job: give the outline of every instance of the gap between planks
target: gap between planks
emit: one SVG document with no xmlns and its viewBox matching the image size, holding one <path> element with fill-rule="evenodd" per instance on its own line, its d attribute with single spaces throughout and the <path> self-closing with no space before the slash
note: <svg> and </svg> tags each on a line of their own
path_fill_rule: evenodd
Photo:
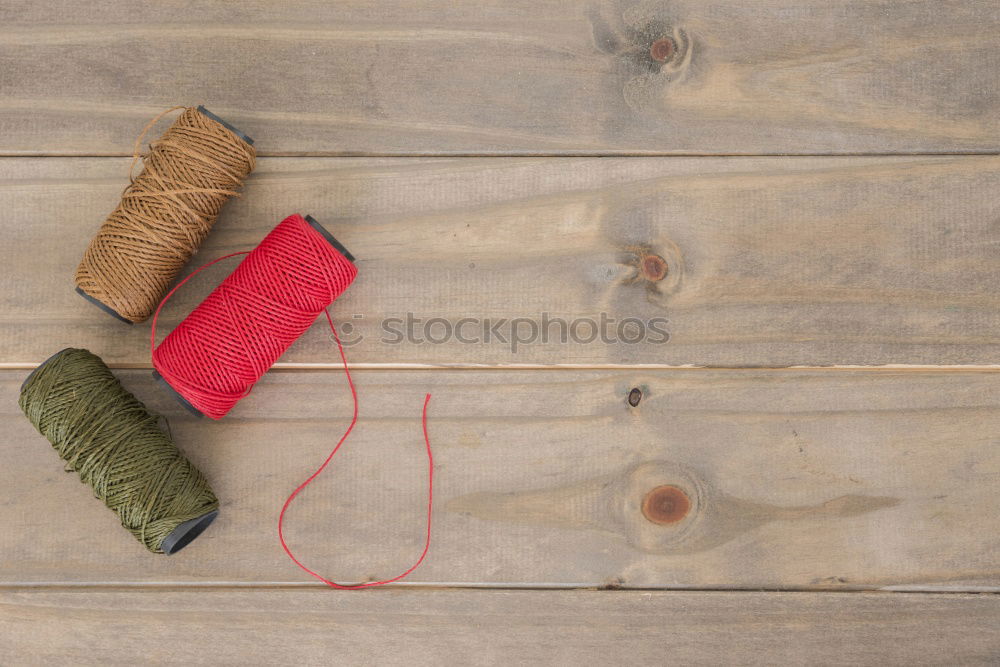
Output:
<svg viewBox="0 0 1000 667">
<path fill-rule="evenodd" d="M 652 364 L 482 364 L 373 363 L 367 362 L 347 365 L 351 371 L 523 371 L 533 370 L 544 371 L 670 371 L 787 372 L 843 371 L 850 372 L 899 372 L 938 373 L 972 372 L 991 373 L 1000 371 L 1000 364 L 960 365 L 931 365 L 909 364 L 812 366 L 802 365 L 774 367 L 762 366 L 708 366 Z M 344 369 L 342 364 L 333 362 L 314 362 L 278 363 L 267 372 L 335 371 Z M 38 364 L 33 362 L 0 362 L 0 371 L 26 371 L 34 369 Z M 108 363 L 109 368 L 117 370 L 153 370 L 152 364 Z"/>
<path fill-rule="evenodd" d="M 467 158 L 471 159 L 496 158 L 536 158 L 541 159 L 564 158 L 568 159 L 589 158 L 641 159 L 658 158 L 862 158 L 963 157 L 1000 157 L 1000 151 L 957 151 L 876 152 L 816 152 L 812 153 L 750 152 L 743 153 L 735 152 L 706 153 L 698 152 L 670 152 L 660 151 L 621 153 L 588 151 L 553 153 L 498 152 L 494 153 L 486 152 L 431 153 L 423 152 L 365 152 L 361 151 L 327 152 L 320 151 L 278 152 L 262 151 L 256 154 L 258 158 L 391 158 L 395 159 L 404 158 L 424 159 L 431 158 Z M 121 152 L 93 153 L 63 153 L 18 151 L 12 152 L 0 151 L 0 158 L 11 159 L 22 158 L 99 159 L 103 158 L 114 159 L 135 157 L 133 153 Z"/>
<path fill-rule="evenodd" d="M 748 593 L 849 595 L 880 593 L 888 595 L 969 595 L 1000 596 L 1000 586 L 975 588 L 919 586 L 909 587 L 894 586 L 886 587 L 842 587 L 827 589 L 812 587 L 703 587 L 693 586 L 659 587 L 599 586 L 583 583 L 522 583 L 514 584 L 498 582 L 415 582 L 400 581 L 378 587 L 378 590 L 417 590 L 424 591 L 447 590 L 548 591 L 576 591 L 642 593 L 700 593 L 715 594 Z M 268 582 L 219 581 L 215 582 L 170 582 L 143 581 L 137 582 L 26 582 L 0 584 L 0 592 L 77 590 L 126 591 L 149 589 L 159 591 L 296 590 L 328 590 L 328 585 L 311 581 L 293 582 L 282 581 Z"/>
</svg>

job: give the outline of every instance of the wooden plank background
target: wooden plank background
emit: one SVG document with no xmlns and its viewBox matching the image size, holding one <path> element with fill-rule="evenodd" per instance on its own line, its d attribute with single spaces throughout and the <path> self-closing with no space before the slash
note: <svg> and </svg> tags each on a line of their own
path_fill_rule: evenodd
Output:
<svg viewBox="0 0 1000 667">
<path fill-rule="evenodd" d="M 406 664 L 994 664 L 1000 661 L 1000 296 L 1000 84 L 1000 4 L 978 0 L 611 0 L 361 1 L 91 3 L 4 1 L 0 9 L 0 429 L 5 435 L 0 481 L 0 645 L 8 662 Z M 288 515 L 288 539 L 307 563 L 340 580 L 368 580 L 399 572 L 420 548 L 426 478 L 419 419 L 423 395 L 431 391 L 430 432 L 437 460 L 434 541 L 427 563 L 394 589 L 345 594 L 326 590 L 295 569 L 277 544 L 275 519 L 285 497 L 324 456 L 350 420 L 349 396 L 330 336 L 314 326 L 228 418 L 217 423 L 190 417 L 149 378 L 148 323 L 127 328 L 73 294 L 72 275 L 84 246 L 121 194 L 134 139 L 148 120 L 171 105 L 200 103 L 250 133 L 263 159 L 188 270 L 224 253 L 251 248 L 286 214 L 311 212 L 357 255 L 361 277 L 335 307 L 361 398 L 361 421 L 335 465 Z M 148 554 L 62 465 L 15 405 L 21 380 L 41 359 L 66 346 L 87 347 L 107 360 L 131 390 L 167 419 L 176 441 L 206 474 L 222 501 L 220 519 L 184 551 L 170 558 Z M 667 341 L 628 343 L 386 343 L 382 322 L 407 315 L 448 321 L 529 318 L 666 320 Z M 692 510 L 676 525 L 654 525 L 640 511 L 646 492 L 666 483 L 686 491 Z M 164 313 L 164 334 L 229 271 L 218 266 L 182 292 Z M 665 278 L 642 271 L 650 255 L 665 260 Z"/>
<path fill-rule="evenodd" d="M 137 132 L 154 114 L 170 106 L 202 102 L 255 137 L 263 154 L 597 154 L 682 153 L 697 154 L 997 152 L 1000 133 L 998 70 L 1000 66 L 1000 5 L 984 0 L 757 0 L 680 0 L 662 1 L 491 0 L 460 6 L 448 0 L 414 2 L 312 1 L 225 3 L 145 3 L 6 0 L 0 8 L 0 61 L 6 73 L 0 81 L 0 154 L 120 155 L 130 151 Z M 672 56 L 662 63 L 651 57 L 651 44 L 665 38 L 672 41 Z"/>
<path fill-rule="evenodd" d="M 359 258 L 360 278 L 334 309 L 338 319 L 351 325 L 350 361 L 371 364 L 630 364 L 740 366 L 928 364 L 995 364 L 1000 350 L 1000 199 L 1000 158 L 983 156 L 935 158 L 309 159 L 264 159 L 242 197 L 231 203 L 191 269 L 226 253 L 252 248 L 288 212 L 313 213 Z M 147 328 L 117 326 L 72 291 L 72 276 L 86 243 L 118 200 L 129 162 L 122 159 L 0 159 L 0 209 L 17 212 L 0 221 L 16 286 L 6 290 L 0 363 L 28 366 L 69 345 L 91 347 L 112 364 L 149 364 Z M 632 344 L 560 343 L 556 327 L 547 342 L 513 348 L 494 339 L 490 344 L 393 344 L 381 325 L 386 318 L 405 319 L 407 312 L 425 320 L 541 318 L 542 312 L 566 320 L 612 318 L 665 319 L 668 334 Z M 233 267 L 222 266 L 183 290 L 164 312 L 164 332 L 186 314 Z M 328 334 L 318 326 L 284 356 L 282 364 L 337 362 Z M 640 258 L 650 253 L 666 260 L 667 277 L 655 282 L 639 271 Z M 440 324 L 426 332 L 440 341 L 445 332 Z M 592 329 L 582 324 L 577 330 L 584 341 Z"/>
<path fill-rule="evenodd" d="M 257 664 L 497 664 L 662 664 L 666 657 L 689 664 L 814 665 L 819 655 L 827 665 L 922 664 L 946 649 L 950 664 L 992 664 L 1000 647 L 996 636 L 997 608 L 988 597 L 971 595 L 746 593 L 582 591 L 370 591 L 365 594 L 337 594 L 316 590 L 63 590 L 20 590 L 0 592 L 0 611 L 8 624 L 7 658 L 35 662 L 63 661 L 130 665 L 138 654 L 149 662 L 237 664 L 251 651 Z M 110 635 L 120 638 L 115 643 L 101 640 Z"/>
<path fill-rule="evenodd" d="M 357 371 L 362 419 L 334 467 L 297 500 L 286 520 L 286 537 L 301 558 L 340 580 L 376 580 L 405 569 L 421 546 L 427 486 L 419 414 L 425 392 L 433 392 L 429 417 L 437 467 L 434 556 L 406 581 L 433 585 L 598 586 L 648 588 L 855 589 L 1000 591 L 1000 502 L 995 487 L 1000 468 L 1000 382 L 993 372 L 839 371 L 438 371 Z M 341 374 L 330 372 L 277 372 L 267 376 L 227 419 L 210 424 L 189 415 L 155 384 L 148 371 L 121 371 L 120 378 L 154 410 L 167 416 L 174 439 L 207 475 L 222 503 L 220 517 L 207 533 L 173 558 L 148 555 L 73 475 L 63 473 L 56 455 L 15 406 L 22 372 L 0 373 L 0 423 L 11 438 L 16 468 L 0 468 L 0 487 L 10 491 L 0 515 L 11 557 L 0 562 L 0 582 L 10 585 L 179 583 L 272 585 L 304 582 L 276 542 L 277 513 L 289 492 L 321 462 L 351 418 L 350 397 Z M 686 519 L 673 525 L 652 525 L 639 510 L 646 493 L 661 485 L 678 485 L 693 501 Z M 625 400 L 633 386 L 645 396 L 634 409 Z"/>
</svg>

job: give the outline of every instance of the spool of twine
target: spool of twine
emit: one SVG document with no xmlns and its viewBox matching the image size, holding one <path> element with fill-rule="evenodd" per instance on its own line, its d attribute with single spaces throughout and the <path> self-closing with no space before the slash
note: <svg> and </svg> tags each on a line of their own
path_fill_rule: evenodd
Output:
<svg viewBox="0 0 1000 667">
<path fill-rule="evenodd" d="M 226 201 L 237 194 L 237 190 L 255 166 L 255 151 L 248 137 L 201 107 L 193 108 L 174 107 L 154 118 L 141 133 L 136 143 L 130 175 L 131 184 L 124 190 L 119 205 L 108 217 L 86 250 L 77 270 L 75 280 L 77 291 L 109 313 L 129 323 L 142 322 L 150 316 L 183 266 L 196 251 L 211 229 Z M 159 139 L 151 143 L 140 175 L 132 179 L 143 136 L 164 114 L 183 108 L 183 112 Z"/>
<path fill-rule="evenodd" d="M 293 214 L 281 222 L 250 252 L 246 256 L 233 272 L 152 351 L 152 361 L 157 373 L 190 410 L 217 420 L 226 415 L 277 360 L 352 283 L 357 275 L 352 255 L 315 220 Z M 156 321 L 154 316 L 150 346 L 155 342 Z M 196 271 L 175 287 L 174 291 L 197 273 Z"/>
<path fill-rule="evenodd" d="M 101 359 L 87 350 L 68 348 L 57 353 L 33 371 L 22 386 L 19 404 L 26 416 L 47 439 L 65 462 L 67 472 L 74 471 L 119 518 L 123 527 L 153 553 L 175 553 L 196 538 L 217 516 L 219 503 L 204 477 L 157 425 L 158 418 L 121 385 Z"/>
</svg>

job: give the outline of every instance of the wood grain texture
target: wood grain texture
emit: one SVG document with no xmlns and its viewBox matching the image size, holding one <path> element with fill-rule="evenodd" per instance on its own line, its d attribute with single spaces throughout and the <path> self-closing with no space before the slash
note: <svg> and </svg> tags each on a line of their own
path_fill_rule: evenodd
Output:
<svg viewBox="0 0 1000 667">
<path fill-rule="evenodd" d="M 256 138 L 261 154 L 443 154 L 784 153 L 997 152 L 1000 133 L 1000 90 L 995 73 L 1000 66 L 1000 5 L 979 0 L 840 1 L 814 0 L 683 0 L 661 1 L 491 0 L 460 7 L 447 0 L 372 2 L 202 2 L 150 3 L 7 0 L 0 9 L 0 154 L 126 154 L 146 120 L 172 105 L 203 103 Z"/>
<path fill-rule="evenodd" d="M 749 665 L 994 664 L 1000 657 L 1000 595 L 750 593 L 581 591 L 372 591 L 354 595 L 321 590 L 205 591 L 7 590 L 0 593 L 0 635 L 7 659 L 16 663 L 72 660 L 75 664 L 238 664 L 463 665 L 661 665 L 667 659 L 689 665 Z"/>
<path fill-rule="evenodd" d="M 358 371 L 361 422 L 333 467 L 296 501 L 286 523 L 286 537 L 305 563 L 339 580 L 378 579 L 406 569 L 421 547 L 426 476 L 419 417 L 425 391 L 433 393 L 428 422 L 436 460 L 434 542 L 428 561 L 406 581 L 417 584 L 534 585 L 690 588 L 1000 590 L 1000 447 L 1000 374 L 984 372 L 848 371 Z M 221 516 L 205 534 L 173 558 L 147 554 L 73 475 L 64 473 L 56 454 L 15 407 L 22 371 L 0 373 L 0 419 L 8 443 L 0 476 L 5 500 L 0 506 L 0 584 L 239 583 L 243 584 L 310 583 L 283 555 L 275 533 L 277 513 L 288 493 L 323 459 L 349 421 L 351 407 L 342 374 L 333 372 L 273 372 L 222 422 L 191 418 L 142 370 L 119 372 L 129 389 L 168 419 L 175 440 L 205 473 L 221 501 Z M 661 526 L 646 519 L 640 507 L 648 491 L 663 485 L 676 485 L 690 497 L 691 510 L 677 523 Z M 625 403 L 633 386 L 645 395 L 636 408 Z"/>
<path fill-rule="evenodd" d="M 230 203 L 192 268 L 228 252 L 252 248 L 283 217 L 293 212 L 314 214 L 359 258 L 360 278 L 333 310 L 352 344 L 348 351 L 351 362 L 385 364 L 643 364 L 737 366 L 928 364 L 995 364 L 1000 358 L 1000 198 L 1000 159 L 993 157 L 926 158 L 780 158 L 264 159 L 241 198 Z M 148 324 L 128 329 L 73 293 L 72 271 L 89 239 L 120 197 L 128 162 L 120 159 L 11 158 L 0 161 L 1 262 L 6 268 L 0 327 L 0 364 L 30 366 L 68 345 L 88 347 L 113 364 L 148 364 Z M 561 338 L 574 320 L 600 321 L 603 312 L 616 321 L 606 329 L 612 337 L 625 318 L 662 319 L 669 338 L 649 331 L 641 342 L 584 344 Z M 164 334 L 234 267 L 230 262 L 191 282 L 165 310 L 161 326 Z M 291 348 L 281 363 L 337 363 L 329 333 L 317 325 Z M 382 323 L 411 313 L 422 320 L 412 341 L 397 343 Z M 539 324 L 537 342 L 512 349 L 513 319 L 532 318 Z M 665 258 L 667 277 L 653 282 L 640 271 L 640 258 L 652 254 Z M 453 328 L 467 316 L 480 321 L 461 330 L 471 344 L 458 344 Z M 566 322 L 545 328 L 548 342 L 540 341 L 542 313 Z M 483 323 L 506 322 L 487 343 Z M 576 341 L 594 337 L 590 324 L 581 323 Z M 521 339 L 531 336 L 530 323 L 517 324 Z"/>
<path fill-rule="evenodd" d="M 978 0 L 489 0 L 465 5 L 444 0 L 132 3 L 7 0 L 0 4 L 0 157 L 0 186 L 0 369 L 0 402 L 5 461 L 0 468 L 0 645 L 4 663 L 365 664 L 995 664 L 1000 662 L 1000 295 L 1000 156 L 931 157 L 925 154 L 1000 152 L 1000 4 Z M 419 416 L 424 393 L 431 391 L 430 432 L 437 460 L 434 542 L 426 565 L 393 590 L 333 594 L 292 566 L 276 542 L 276 514 L 287 495 L 324 457 L 350 419 L 349 396 L 328 334 L 314 326 L 226 421 L 195 421 L 140 370 L 119 371 L 127 386 L 168 420 L 175 440 L 207 475 L 223 503 L 219 521 L 176 557 L 149 555 L 58 459 L 16 407 L 23 371 L 66 345 L 88 347 L 119 368 L 148 365 L 148 326 L 124 327 L 72 294 L 72 272 L 86 243 L 120 196 L 127 167 L 125 156 L 146 121 L 169 106 L 202 103 L 256 138 L 259 152 L 267 157 L 191 266 L 254 245 L 289 212 L 312 213 L 359 257 L 360 279 L 334 308 L 359 384 L 362 421 L 335 464 L 291 509 L 285 535 L 305 563 L 340 581 L 380 579 L 406 569 L 421 547 L 425 475 Z M 587 343 L 536 341 L 512 348 L 511 320 L 578 320 L 666 320 L 667 342 Z M 209 271 L 166 308 L 164 334 L 232 268 Z M 484 342 L 481 323 L 465 327 L 479 343 L 425 341 L 471 316 L 508 339 Z M 782 366 L 989 365 L 993 370 L 787 369 Z M 388 343 L 384 325 L 411 312 L 419 342 Z M 663 369 L 672 366 L 736 367 L 731 370 Z M 732 157 L 764 153 L 828 157 Z M 483 369 L 522 364 L 546 370 Z"/>
</svg>

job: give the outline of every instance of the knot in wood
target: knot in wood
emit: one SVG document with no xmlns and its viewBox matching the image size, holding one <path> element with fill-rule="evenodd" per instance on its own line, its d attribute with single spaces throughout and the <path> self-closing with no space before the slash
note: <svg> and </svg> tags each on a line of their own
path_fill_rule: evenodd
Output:
<svg viewBox="0 0 1000 667">
<path fill-rule="evenodd" d="M 664 37 L 652 42 L 650 49 L 650 56 L 654 61 L 662 63 L 670 59 L 673 55 L 675 48 L 673 41 L 669 37 Z"/>
<path fill-rule="evenodd" d="M 641 509 L 646 519 L 655 524 L 666 525 L 676 523 L 684 519 L 690 510 L 691 502 L 686 493 L 678 487 L 671 485 L 661 485 L 648 492 L 644 498 Z"/>
</svg>

